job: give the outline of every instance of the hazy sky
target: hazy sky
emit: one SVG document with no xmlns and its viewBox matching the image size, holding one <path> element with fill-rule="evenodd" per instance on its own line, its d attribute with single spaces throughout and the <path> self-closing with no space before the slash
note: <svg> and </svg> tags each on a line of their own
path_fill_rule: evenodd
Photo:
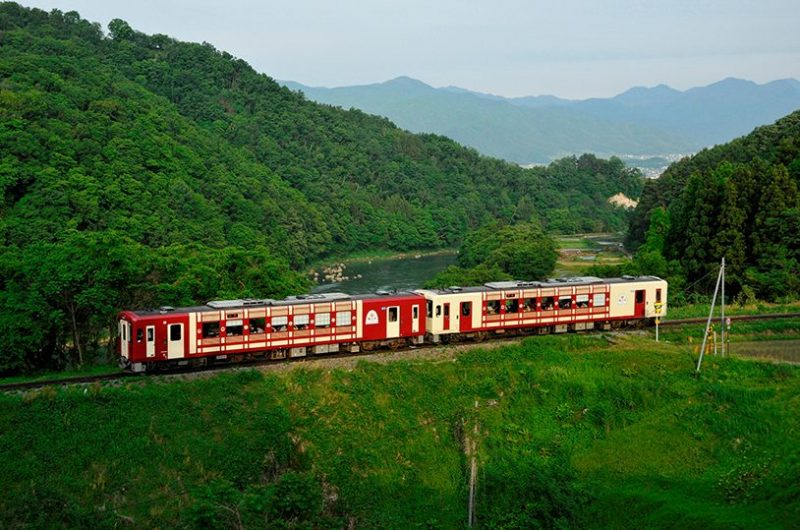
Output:
<svg viewBox="0 0 800 530">
<path fill-rule="evenodd" d="M 405 74 L 435 86 L 455 85 L 473 90 L 511 96 L 551 94 L 572 98 L 612 96 L 632 86 L 652 86 L 663 82 L 681 90 L 710 83 L 731 76 L 762 82 L 789 77 L 800 78 L 800 2 L 796 0 L 584 0 L 496 0 L 479 2 L 470 0 L 294 0 L 290 1 L 202 0 L 21 0 L 23 6 L 78 11 L 82 17 L 106 25 L 112 18 L 122 18 L 138 31 L 167 34 L 181 40 L 207 42 L 249 62 L 255 69 L 277 79 L 297 81 L 314 87 L 374 83 Z"/>
</svg>

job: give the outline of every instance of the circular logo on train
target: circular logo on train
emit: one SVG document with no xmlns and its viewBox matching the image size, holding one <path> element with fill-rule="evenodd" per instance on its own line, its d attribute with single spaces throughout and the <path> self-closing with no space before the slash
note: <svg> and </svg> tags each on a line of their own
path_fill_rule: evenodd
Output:
<svg viewBox="0 0 800 530">
<path fill-rule="evenodd" d="M 379 320 L 377 312 L 374 310 L 370 310 L 367 314 L 365 322 L 365 324 L 369 325 L 374 324 L 378 324 Z"/>
<path fill-rule="evenodd" d="M 628 303 L 626 294 L 621 294 L 619 297 L 618 301 L 618 305 L 625 305 Z"/>
</svg>

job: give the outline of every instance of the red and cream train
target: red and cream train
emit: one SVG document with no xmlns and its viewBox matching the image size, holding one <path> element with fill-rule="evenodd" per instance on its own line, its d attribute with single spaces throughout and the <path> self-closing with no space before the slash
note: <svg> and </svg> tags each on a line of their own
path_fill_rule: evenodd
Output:
<svg viewBox="0 0 800 530">
<path fill-rule="evenodd" d="M 282 299 L 212 301 L 202 306 L 179 308 L 163 307 L 158 310 L 122 312 L 119 321 L 120 357 L 123 365 L 133 371 L 140 372 L 169 366 L 202 365 L 212 362 L 257 358 L 277 359 L 338 352 L 356 352 L 378 348 L 485 337 L 503 333 L 555 333 L 635 325 L 666 314 L 667 283 L 658 277 L 626 277 L 606 279 L 587 277 L 531 282 L 508 281 L 488 283 L 484 286 L 356 295 L 336 293 L 295 296 Z"/>
</svg>

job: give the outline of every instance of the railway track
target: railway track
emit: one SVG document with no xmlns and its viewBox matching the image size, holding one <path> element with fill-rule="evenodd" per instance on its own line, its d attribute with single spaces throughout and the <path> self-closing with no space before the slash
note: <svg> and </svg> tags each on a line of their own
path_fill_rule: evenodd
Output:
<svg viewBox="0 0 800 530">
<path fill-rule="evenodd" d="M 290 358 L 279 360 L 263 359 L 214 364 L 203 367 L 194 367 L 174 369 L 168 371 L 143 374 L 120 372 L 90 376 L 82 376 L 12 383 L 0 384 L 1 392 L 26 390 L 54 386 L 64 386 L 85 384 L 134 378 L 144 378 L 170 376 L 185 374 L 197 374 L 236 368 L 254 368 L 262 366 L 275 366 L 283 364 L 310 362 L 316 360 L 354 359 L 360 357 L 368 357 L 390 351 L 398 352 L 438 348 L 449 345 L 467 343 L 452 343 L 448 344 L 421 344 L 395 350 L 365 351 L 357 353 L 342 353 L 317 356 L 310 356 Z M 786 313 L 751 315 L 730 315 L 731 321 L 773 320 L 778 319 L 800 318 L 800 312 Z M 707 317 L 690 318 L 661 321 L 660 326 L 673 326 L 703 323 L 707 322 Z M 491 339 L 491 343 L 511 342 L 526 337 L 515 335 L 506 337 L 498 337 Z"/>
</svg>

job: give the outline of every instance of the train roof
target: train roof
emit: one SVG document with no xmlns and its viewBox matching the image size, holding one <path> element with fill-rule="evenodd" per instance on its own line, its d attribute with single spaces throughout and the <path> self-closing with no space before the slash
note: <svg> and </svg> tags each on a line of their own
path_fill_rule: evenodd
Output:
<svg viewBox="0 0 800 530">
<path fill-rule="evenodd" d="M 419 297 L 419 294 L 409 291 L 392 291 L 380 290 L 373 293 L 351 295 L 344 293 L 324 293 L 290 296 L 283 299 L 245 299 L 217 300 L 211 301 L 204 305 L 177 308 L 166 306 L 156 309 L 132 311 L 136 316 L 148 316 L 160 314 L 179 313 L 205 312 L 238 309 L 247 309 L 263 307 L 280 307 L 296 305 L 358 300 L 385 299 L 395 299 L 399 297 Z"/>
<path fill-rule="evenodd" d="M 175 308 L 167 306 L 159 308 L 130 312 L 138 316 L 147 316 L 172 313 L 207 312 L 234 309 L 245 309 L 263 307 L 278 307 L 305 304 L 360 300 L 368 300 L 382 298 L 389 299 L 401 297 L 418 297 L 423 292 L 432 292 L 438 294 L 452 294 L 462 292 L 484 292 L 523 289 L 552 288 L 556 287 L 627 283 L 654 281 L 663 281 L 657 276 L 626 276 L 605 279 L 591 276 L 579 277 L 551 279 L 540 281 L 506 281 L 490 282 L 480 286 L 461 287 L 455 286 L 444 289 L 429 289 L 414 291 L 392 291 L 380 290 L 373 293 L 352 295 L 340 292 L 312 294 L 292 296 L 280 300 L 270 299 L 240 299 L 211 301 L 204 305 Z"/>
<path fill-rule="evenodd" d="M 626 275 L 621 277 L 611 278 L 602 278 L 590 276 L 550 279 L 539 281 L 521 281 L 517 280 L 489 282 L 481 286 L 472 286 L 468 287 L 454 286 L 442 289 L 424 289 L 416 292 L 432 292 L 438 294 L 449 294 L 461 292 L 481 292 L 502 291 L 520 289 L 531 289 L 552 288 L 606 284 L 633 283 L 637 282 L 664 281 L 656 276 L 632 276 Z"/>
</svg>

